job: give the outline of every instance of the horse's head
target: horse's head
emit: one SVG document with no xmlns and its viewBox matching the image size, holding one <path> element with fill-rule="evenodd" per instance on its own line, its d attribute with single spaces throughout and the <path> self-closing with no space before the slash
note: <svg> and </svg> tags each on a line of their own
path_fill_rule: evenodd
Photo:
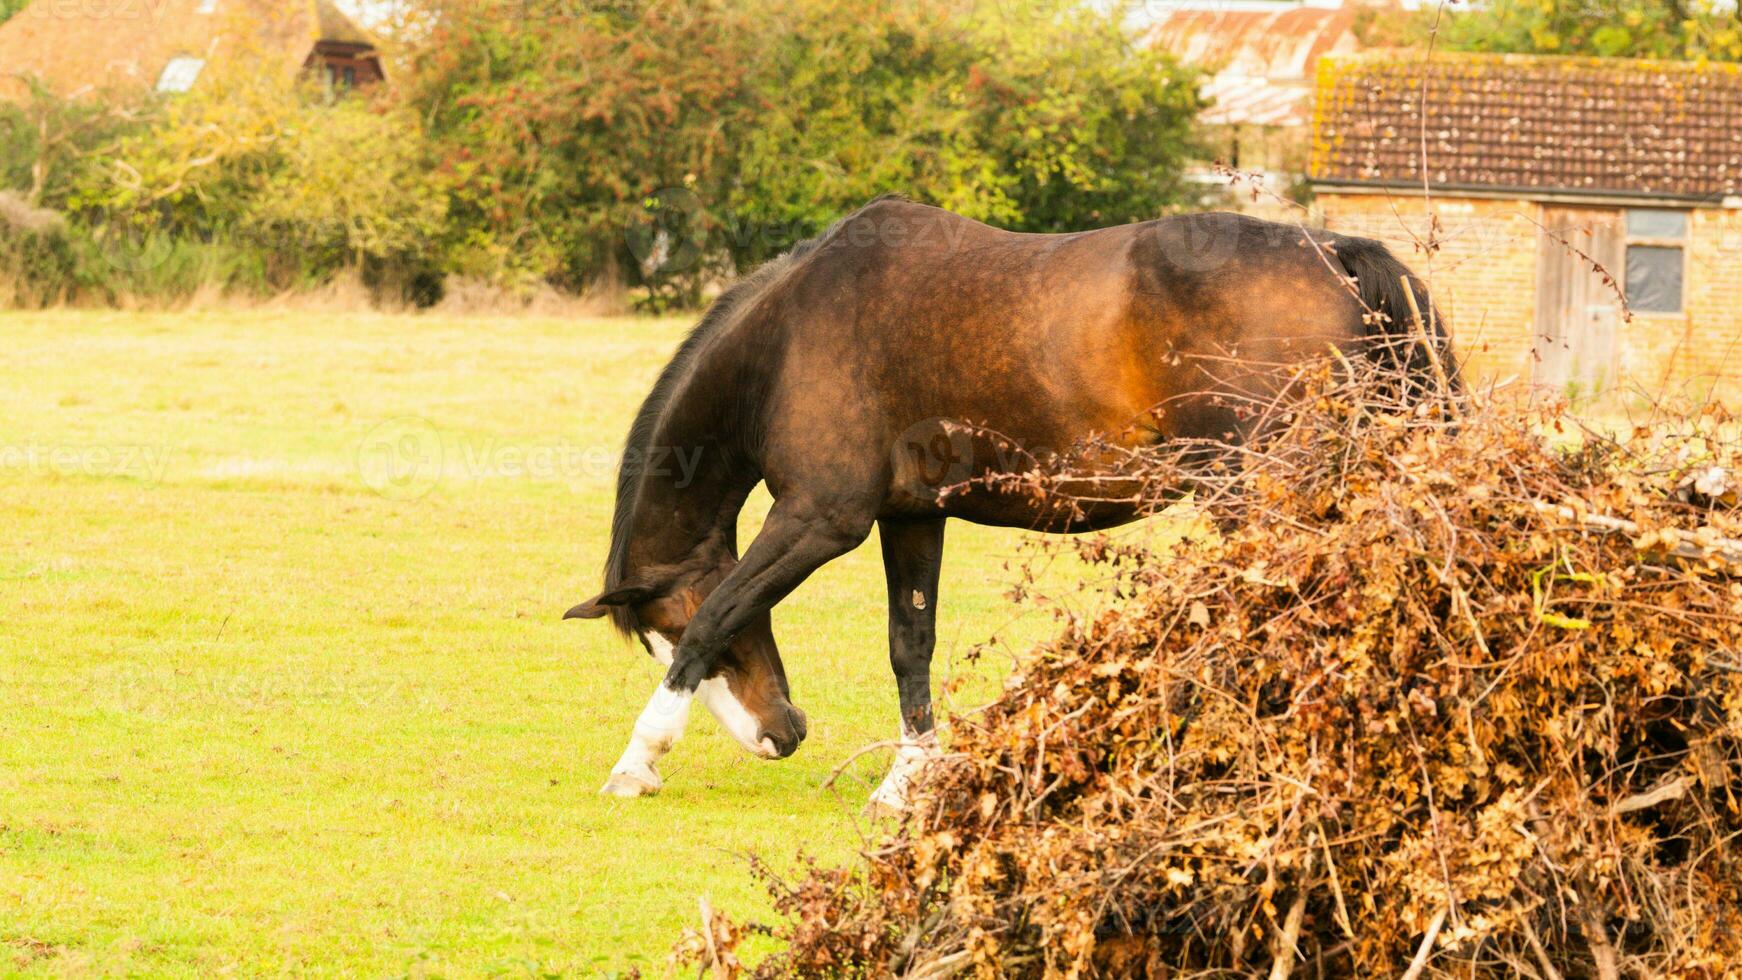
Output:
<svg viewBox="0 0 1742 980">
<path fill-rule="evenodd" d="M 795 752 L 807 734 L 806 716 L 790 701 L 790 690 L 768 616 L 765 612 L 732 638 L 694 694 L 741 745 L 753 754 L 766 758 L 784 758 Z M 599 618 L 611 612 L 617 625 L 631 632 L 662 665 L 671 667 L 686 627 L 705 597 L 730 569 L 729 565 L 697 574 L 672 573 L 634 578 L 570 610 L 564 618 Z"/>
</svg>

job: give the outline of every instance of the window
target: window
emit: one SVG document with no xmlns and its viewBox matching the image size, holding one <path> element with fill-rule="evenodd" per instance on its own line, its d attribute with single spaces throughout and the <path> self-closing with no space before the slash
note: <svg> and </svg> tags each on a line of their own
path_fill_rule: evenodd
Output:
<svg viewBox="0 0 1742 980">
<path fill-rule="evenodd" d="M 180 56 L 172 59 L 164 68 L 156 87 L 159 92 L 185 92 L 189 91 L 201 72 L 205 63 L 204 59 L 184 56 Z"/>
<path fill-rule="evenodd" d="M 1688 231 L 1688 212 L 1678 210 L 1632 209 L 1627 212 L 1627 233 L 1625 289 L 1629 304 L 1634 311 L 1649 313 L 1678 313 L 1682 311 L 1686 240 Z"/>
</svg>

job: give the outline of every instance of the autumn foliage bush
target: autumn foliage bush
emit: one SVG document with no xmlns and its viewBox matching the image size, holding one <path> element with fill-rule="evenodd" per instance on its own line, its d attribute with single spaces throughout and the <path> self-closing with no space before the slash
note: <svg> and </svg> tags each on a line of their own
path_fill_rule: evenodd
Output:
<svg viewBox="0 0 1742 980">
<path fill-rule="evenodd" d="M 1271 436 L 1195 472 L 1199 531 L 1162 553 L 1103 536 L 1074 545 L 1113 575 L 1114 600 L 1034 653 L 994 705 L 954 719 L 949 755 L 929 768 L 916 808 L 853 868 L 813 867 L 790 881 L 764 871 L 784 919 L 761 975 L 856 976 L 1698 976 L 1742 975 L 1742 659 L 1742 602 L 1735 489 L 1742 467 L 1734 426 L 1720 410 L 1655 415 L 1618 433 L 1584 429 L 1560 412 L 1487 398 L 1393 412 L 1323 379 L 1316 394 L 1274 415 Z M 729 969 L 740 927 L 713 916 L 685 954 Z M 1143 462 L 1143 492 L 1180 487 L 1179 455 Z"/>
</svg>

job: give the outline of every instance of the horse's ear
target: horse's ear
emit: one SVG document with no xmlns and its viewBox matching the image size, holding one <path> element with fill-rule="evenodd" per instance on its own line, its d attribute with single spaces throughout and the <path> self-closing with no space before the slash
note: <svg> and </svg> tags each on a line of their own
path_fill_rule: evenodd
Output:
<svg viewBox="0 0 1742 980">
<path fill-rule="evenodd" d="M 573 607 L 564 614 L 563 619 L 595 619 L 605 616 L 614 607 L 638 604 L 656 597 L 657 591 L 652 587 L 643 583 L 631 582 L 607 591 L 587 601 Z"/>
<path fill-rule="evenodd" d="M 563 620 L 578 619 L 595 619 L 604 616 L 609 609 L 605 606 L 601 605 L 595 600 L 591 600 L 570 608 L 563 616 Z"/>
</svg>

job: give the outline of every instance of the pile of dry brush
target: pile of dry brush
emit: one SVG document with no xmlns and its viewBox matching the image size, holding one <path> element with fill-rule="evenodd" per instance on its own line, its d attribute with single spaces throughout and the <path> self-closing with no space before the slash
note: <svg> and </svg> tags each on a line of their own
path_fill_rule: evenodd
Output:
<svg viewBox="0 0 1742 980">
<path fill-rule="evenodd" d="M 931 766 L 916 809 L 854 869 L 811 868 L 796 881 L 767 876 L 785 922 L 760 975 L 1011 976 L 1348 975 L 1590 977 L 1742 976 L 1742 551 L 1742 449 L 1735 424 L 1715 409 L 1655 417 L 1618 435 L 1579 429 L 1568 417 L 1484 398 L 1390 413 L 1326 381 L 1299 411 L 1279 415 L 1270 438 L 1198 475 L 1196 505 L 1208 529 L 1160 554 L 1099 537 L 1080 547 L 1114 574 L 1120 599 L 1036 653 L 993 706 L 954 720 L 950 755 Z M 740 928 L 712 915 L 686 949 L 730 974 Z M 1149 462 L 1143 493 L 1179 476 L 1164 459 Z"/>
</svg>

